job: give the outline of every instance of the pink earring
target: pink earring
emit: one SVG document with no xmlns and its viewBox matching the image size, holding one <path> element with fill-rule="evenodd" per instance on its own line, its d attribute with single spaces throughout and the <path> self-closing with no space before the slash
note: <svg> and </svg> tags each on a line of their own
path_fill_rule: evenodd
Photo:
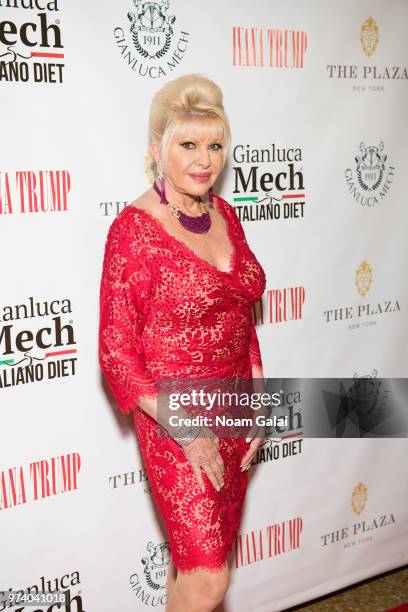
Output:
<svg viewBox="0 0 408 612">
<path fill-rule="evenodd" d="M 213 191 L 211 186 L 208 191 L 208 201 L 209 203 L 213 203 Z"/>
</svg>

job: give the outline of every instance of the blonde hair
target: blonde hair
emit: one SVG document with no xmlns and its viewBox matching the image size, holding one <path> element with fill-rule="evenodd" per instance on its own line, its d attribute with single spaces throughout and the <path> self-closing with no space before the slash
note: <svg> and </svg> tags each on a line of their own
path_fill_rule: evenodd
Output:
<svg viewBox="0 0 408 612">
<path fill-rule="evenodd" d="M 209 79 L 198 74 L 191 74 L 182 76 L 167 83 L 157 91 L 152 100 L 149 115 L 149 135 L 150 141 L 156 144 L 159 148 L 163 169 L 166 168 L 169 147 L 174 138 L 180 137 L 187 132 L 192 124 L 200 130 L 203 137 L 212 137 L 223 144 L 223 164 L 225 164 L 231 140 L 231 134 L 229 122 L 223 107 L 223 95 L 219 86 Z M 151 170 L 157 175 L 157 163 L 152 157 Z"/>
</svg>

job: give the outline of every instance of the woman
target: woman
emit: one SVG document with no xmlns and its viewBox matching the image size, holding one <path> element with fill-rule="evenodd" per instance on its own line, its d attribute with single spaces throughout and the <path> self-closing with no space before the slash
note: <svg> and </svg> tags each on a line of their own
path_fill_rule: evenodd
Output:
<svg viewBox="0 0 408 612">
<path fill-rule="evenodd" d="M 228 556 L 238 531 L 251 459 L 264 439 L 262 430 L 251 429 L 253 440 L 200 435 L 204 430 L 196 427 L 165 437 L 158 435 L 157 382 L 160 377 L 187 378 L 263 378 L 262 363 L 251 308 L 265 290 L 265 273 L 248 245 L 239 219 L 233 207 L 219 196 L 212 193 L 212 187 L 224 167 L 230 142 L 230 128 L 223 106 L 222 92 L 215 83 L 199 75 L 187 75 L 166 83 L 153 98 L 149 116 L 150 154 L 157 179 L 154 185 L 123 210 L 111 224 L 106 242 L 100 293 L 99 359 L 101 367 L 122 413 L 133 413 L 135 429 L 153 493 L 166 525 L 171 553 L 168 580 L 168 612 L 213 610 L 223 599 L 229 582 Z"/>
</svg>

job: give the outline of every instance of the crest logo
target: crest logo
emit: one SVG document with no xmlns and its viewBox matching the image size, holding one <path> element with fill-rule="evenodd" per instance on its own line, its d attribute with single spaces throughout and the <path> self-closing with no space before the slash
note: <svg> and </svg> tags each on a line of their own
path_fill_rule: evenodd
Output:
<svg viewBox="0 0 408 612">
<path fill-rule="evenodd" d="M 155 590 L 166 588 L 167 569 L 170 559 L 170 551 L 168 542 L 155 545 L 151 542 L 146 546 L 151 556 L 143 557 L 142 562 L 144 565 L 144 574 L 148 585 Z"/>
<path fill-rule="evenodd" d="M 383 154 L 384 143 L 380 142 L 378 146 L 367 146 L 362 142 L 360 146 L 361 155 L 357 155 L 355 158 L 357 165 L 356 169 L 357 173 L 358 181 L 362 189 L 372 191 L 377 189 L 381 183 L 383 179 L 387 155 Z"/>
<path fill-rule="evenodd" d="M 176 15 L 169 13 L 170 4 L 169 0 L 161 0 L 149 2 L 142 0 L 133 0 L 134 10 L 127 13 L 127 17 L 130 23 L 127 35 L 125 29 L 119 26 L 114 29 L 114 35 L 116 43 L 121 52 L 123 58 L 130 67 L 141 76 L 149 76 L 154 79 L 163 76 L 176 67 L 183 58 L 188 42 L 188 33 L 183 31 L 175 32 Z"/>
<path fill-rule="evenodd" d="M 149 541 L 146 547 L 148 552 L 147 556 L 142 558 L 143 569 L 143 573 L 141 577 L 136 573 L 132 574 L 130 581 L 133 590 L 137 596 L 145 605 L 149 605 L 153 607 L 160 605 L 165 605 L 167 601 L 166 587 L 167 583 L 167 571 L 170 560 L 170 547 L 168 542 L 163 542 L 156 545 Z"/>
<path fill-rule="evenodd" d="M 367 261 L 363 261 L 358 267 L 355 274 L 355 282 L 357 290 L 362 297 L 365 297 L 369 290 L 371 286 L 373 277 L 372 270 L 370 266 Z"/>
<path fill-rule="evenodd" d="M 373 55 L 376 50 L 379 39 L 379 28 L 377 22 L 370 16 L 361 26 L 360 40 L 363 50 L 369 58 Z"/>
<path fill-rule="evenodd" d="M 352 494 L 352 511 L 358 515 L 362 513 L 366 505 L 368 497 L 367 488 L 361 481 L 356 486 Z"/>
<path fill-rule="evenodd" d="M 355 200 L 362 205 L 372 206 L 379 203 L 388 194 L 394 175 L 395 167 L 386 164 L 388 156 L 384 152 L 384 144 L 381 140 L 378 145 L 367 145 L 363 142 L 360 143 L 360 154 L 355 155 L 356 168 L 354 172 L 351 168 L 346 169 L 345 174 L 347 185 Z"/>
<path fill-rule="evenodd" d="M 142 0 L 134 0 L 136 13 L 129 12 L 128 17 L 131 22 L 131 26 L 130 30 L 132 35 L 133 43 L 137 51 L 145 58 L 154 59 L 160 58 L 168 52 L 174 31 L 172 27 L 176 19 L 174 15 L 166 15 L 169 7 L 169 1 L 160 2 L 145 2 Z M 152 43 L 157 48 L 152 50 Z"/>
</svg>

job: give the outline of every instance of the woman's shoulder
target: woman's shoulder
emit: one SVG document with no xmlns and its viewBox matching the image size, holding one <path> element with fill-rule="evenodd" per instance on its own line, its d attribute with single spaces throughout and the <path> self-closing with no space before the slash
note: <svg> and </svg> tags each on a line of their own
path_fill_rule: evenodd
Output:
<svg viewBox="0 0 408 612">
<path fill-rule="evenodd" d="M 138 214 L 138 208 L 128 203 L 117 215 L 110 225 L 106 237 L 106 243 L 111 245 L 113 248 L 124 249 L 128 250 L 130 246 L 135 246 L 144 241 L 145 231 L 142 216 Z"/>
<path fill-rule="evenodd" d="M 110 227 L 118 228 L 121 227 L 127 227 L 136 223 L 140 223 L 143 219 L 142 215 L 137 213 L 143 213 L 145 209 L 142 204 L 135 201 L 126 205 L 117 215 L 112 223 Z"/>
</svg>

